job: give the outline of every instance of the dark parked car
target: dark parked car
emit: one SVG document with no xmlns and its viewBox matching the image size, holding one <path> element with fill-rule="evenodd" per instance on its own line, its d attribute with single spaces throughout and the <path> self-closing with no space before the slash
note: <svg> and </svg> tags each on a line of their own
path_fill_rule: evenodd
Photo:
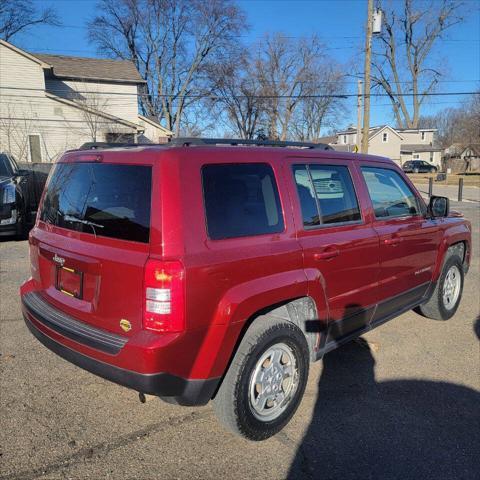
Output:
<svg viewBox="0 0 480 480">
<path fill-rule="evenodd" d="M 27 232 L 28 223 L 32 224 L 30 213 L 30 197 L 29 178 L 31 174 L 28 170 L 20 169 L 14 158 L 10 155 L 5 153 L 0 153 L 0 236 L 11 235 L 23 235 Z"/>
<path fill-rule="evenodd" d="M 29 235 L 31 276 L 20 289 L 25 324 L 44 346 L 82 368 L 116 383 L 184 405 L 202 405 L 213 399 L 215 412 L 227 428 L 252 440 L 264 440 L 281 430 L 295 413 L 305 390 L 310 363 L 346 342 L 413 308 L 428 318 L 448 320 L 456 313 L 471 255 L 471 224 L 450 208 L 446 197 L 432 197 L 428 206 L 398 165 L 385 158 L 331 151 L 326 145 L 275 143 L 234 140 L 175 140 L 168 146 L 136 146 L 69 151 L 57 162 L 47 185 L 35 226 Z M 404 329 L 403 334 L 415 337 L 416 331 Z"/>
<path fill-rule="evenodd" d="M 418 160 L 411 160 L 413 161 L 408 161 L 403 164 L 403 171 L 407 173 L 435 173 L 439 170 L 436 166 L 431 164 L 426 161 Z"/>
</svg>

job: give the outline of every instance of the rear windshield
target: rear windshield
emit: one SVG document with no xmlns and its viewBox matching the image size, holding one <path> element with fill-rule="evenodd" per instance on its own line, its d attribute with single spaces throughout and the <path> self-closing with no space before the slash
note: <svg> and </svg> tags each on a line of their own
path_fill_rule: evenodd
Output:
<svg viewBox="0 0 480 480">
<path fill-rule="evenodd" d="M 87 163 L 63 163 L 56 166 L 46 192 L 40 216 L 41 220 L 59 227 L 100 236 L 148 243 L 150 226 L 151 180 L 151 167 L 113 164 Z"/>
</svg>

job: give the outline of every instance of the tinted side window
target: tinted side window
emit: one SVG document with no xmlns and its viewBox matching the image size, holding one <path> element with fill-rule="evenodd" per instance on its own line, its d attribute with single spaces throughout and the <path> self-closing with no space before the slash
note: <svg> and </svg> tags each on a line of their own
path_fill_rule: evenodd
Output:
<svg viewBox="0 0 480 480">
<path fill-rule="evenodd" d="M 366 182 L 375 213 L 376 218 L 393 217 L 411 215 L 416 215 L 420 213 L 419 206 L 416 197 L 399 174 L 393 170 L 373 167 L 362 167 L 362 172 Z"/>
<path fill-rule="evenodd" d="M 298 165 L 293 168 L 302 211 L 304 226 L 313 226 L 321 224 L 331 224 L 357 221 L 361 220 L 361 214 L 351 178 L 347 167 L 343 166 L 313 165 Z"/>
<path fill-rule="evenodd" d="M 11 168 L 10 163 L 6 155 L 4 154 L 0 154 L 0 175 L 3 176 L 10 176 L 14 173 L 13 172 Z"/>
<path fill-rule="evenodd" d="M 203 191 L 208 233 L 210 238 L 215 240 L 246 236 L 276 233 L 285 230 L 277 187 L 272 168 L 265 164 L 236 164 L 212 165 L 202 167 Z"/>
<path fill-rule="evenodd" d="M 60 163 L 56 166 L 48 186 L 43 203 L 40 217 L 43 221 L 63 228 L 106 237 L 143 242 L 149 242 L 151 190 L 151 167 L 143 166 L 89 163 Z"/>
</svg>

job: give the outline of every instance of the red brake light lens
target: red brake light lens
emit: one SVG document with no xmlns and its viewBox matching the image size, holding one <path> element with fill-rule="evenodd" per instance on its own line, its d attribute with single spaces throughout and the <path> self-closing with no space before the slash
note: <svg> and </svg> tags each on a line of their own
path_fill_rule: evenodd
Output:
<svg viewBox="0 0 480 480">
<path fill-rule="evenodd" d="M 185 329 L 184 281 L 185 275 L 183 265 L 177 261 L 166 262 L 151 259 L 145 264 L 144 295 L 144 308 L 143 323 L 145 329 L 161 332 L 179 332 Z"/>
</svg>

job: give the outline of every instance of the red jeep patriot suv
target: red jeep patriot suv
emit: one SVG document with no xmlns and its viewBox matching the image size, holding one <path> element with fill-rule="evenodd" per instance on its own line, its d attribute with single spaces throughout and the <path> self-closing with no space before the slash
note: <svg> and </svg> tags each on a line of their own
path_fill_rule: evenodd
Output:
<svg viewBox="0 0 480 480">
<path fill-rule="evenodd" d="M 226 427 L 250 439 L 262 440 L 278 432 L 289 421 L 302 399 L 310 363 L 342 344 L 413 308 L 426 317 L 445 320 L 453 316 L 458 306 L 471 253 L 471 226 L 460 214 L 450 213 L 448 199 L 433 196 L 428 206 L 399 167 L 386 158 L 334 152 L 324 145 L 243 141 L 178 139 L 167 146 L 127 146 L 66 152 L 52 170 L 30 238 L 31 277 L 21 288 L 23 314 L 29 330 L 48 348 L 78 366 L 121 385 L 184 405 L 202 405 L 212 399 L 216 413 Z"/>
</svg>

